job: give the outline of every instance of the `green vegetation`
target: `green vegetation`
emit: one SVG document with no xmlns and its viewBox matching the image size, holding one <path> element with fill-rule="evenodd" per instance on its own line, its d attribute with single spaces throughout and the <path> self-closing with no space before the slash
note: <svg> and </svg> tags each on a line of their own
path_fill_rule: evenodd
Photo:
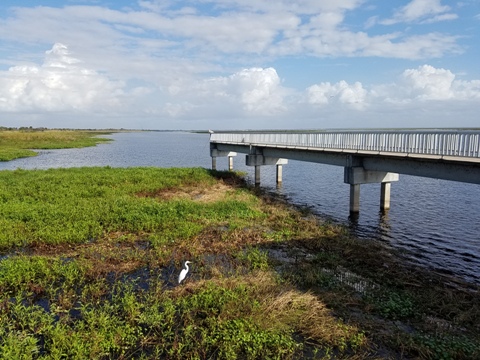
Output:
<svg viewBox="0 0 480 360">
<path fill-rule="evenodd" d="M 139 168 L 117 169 L 105 168 L 0 171 L 0 359 L 111 359 L 238 359 L 342 358 L 347 359 L 415 357 L 433 359 L 474 359 L 480 357 L 480 303 L 478 287 L 462 284 L 450 285 L 437 275 L 405 265 L 397 254 L 377 243 L 352 239 L 344 228 L 321 221 L 305 211 L 299 211 L 246 186 L 237 174 L 211 171 L 202 168 L 184 169 Z M 177 287 L 176 280 L 183 260 L 192 260 L 190 273 L 183 284 Z"/>
<path fill-rule="evenodd" d="M 49 149 L 72 148 L 76 148 L 92 146 L 102 142 L 109 141 L 109 139 L 95 137 L 99 135 L 106 134 L 106 132 L 95 131 L 61 130 L 47 130 L 43 129 L 39 130 L 25 129 L 21 130 L 0 130 L 0 161 L 9 161 L 17 158 L 33 156 L 37 154 L 33 149 Z"/>
</svg>

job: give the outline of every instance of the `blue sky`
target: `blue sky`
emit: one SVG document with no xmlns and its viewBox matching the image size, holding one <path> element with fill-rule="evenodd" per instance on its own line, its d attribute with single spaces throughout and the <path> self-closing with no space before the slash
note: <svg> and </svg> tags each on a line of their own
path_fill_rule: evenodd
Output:
<svg viewBox="0 0 480 360">
<path fill-rule="evenodd" d="M 443 0 L 285 0 L 269 1 L 247 0 L 140 0 L 136 1 L 72 0 L 40 1 L 2 0 L 0 7 L 0 125 L 81 128 L 183 129 L 298 129 L 402 127 L 480 127 L 478 113 L 480 109 L 480 0 L 447 1 Z"/>
</svg>

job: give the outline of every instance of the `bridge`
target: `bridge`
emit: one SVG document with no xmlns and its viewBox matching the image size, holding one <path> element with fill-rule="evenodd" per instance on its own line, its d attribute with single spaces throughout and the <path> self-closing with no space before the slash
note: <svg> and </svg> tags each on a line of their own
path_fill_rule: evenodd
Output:
<svg viewBox="0 0 480 360">
<path fill-rule="evenodd" d="M 229 170 L 233 170 L 233 157 L 240 153 L 246 153 L 246 166 L 255 166 L 255 185 L 260 184 L 260 167 L 266 165 L 276 165 L 276 170 L 277 183 L 282 183 L 282 166 L 288 164 L 288 159 L 333 165 L 344 167 L 344 182 L 350 185 L 350 212 L 358 212 L 360 207 L 360 184 L 381 183 L 380 206 L 382 210 L 390 209 L 390 197 L 391 183 L 399 180 L 399 174 L 403 174 L 480 184 L 480 130 L 426 129 L 424 130 L 354 130 L 298 132 L 212 132 L 210 136 L 210 153 L 212 160 L 212 169 L 216 169 L 216 157 L 228 157 Z"/>
</svg>

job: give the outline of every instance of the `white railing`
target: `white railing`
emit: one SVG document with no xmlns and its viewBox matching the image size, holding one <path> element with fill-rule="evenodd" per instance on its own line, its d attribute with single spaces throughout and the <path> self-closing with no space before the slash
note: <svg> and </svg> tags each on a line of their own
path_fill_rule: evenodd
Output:
<svg viewBox="0 0 480 360">
<path fill-rule="evenodd" d="M 253 133 L 249 132 L 227 133 L 213 133 L 210 138 L 211 142 L 263 145 L 324 149 L 388 152 L 414 154 L 471 157 L 480 158 L 480 131 L 474 130 L 457 130 L 387 131 L 356 131 L 350 130 L 348 131 L 335 131 L 300 133 Z"/>
</svg>

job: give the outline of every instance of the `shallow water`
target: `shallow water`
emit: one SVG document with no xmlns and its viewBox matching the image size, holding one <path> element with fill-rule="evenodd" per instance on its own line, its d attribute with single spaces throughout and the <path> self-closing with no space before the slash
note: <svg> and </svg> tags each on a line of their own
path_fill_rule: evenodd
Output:
<svg viewBox="0 0 480 360">
<path fill-rule="evenodd" d="M 317 214 L 348 225 L 355 234 L 363 238 L 377 238 L 405 252 L 411 261 L 442 272 L 455 274 L 480 285 L 480 224 L 478 220 L 480 213 L 480 185 L 401 175 L 398 182 L 392 183 L 390 212 L 384 213 L 379 212 L 380 184 L 362 185 L 360 214 L 354 218 L 349 215 L 349 185 L 343 183 L 343 168 L 334 166 L 295 161 L 290 161 L 283 168 L 283 185 L 278 189 L 275 183 L 275 166 L 262 166 L 262 187 L 286 197 L 290 202 L 311 208 Z M 19 159 L 9 162 L 0 162 L 0 170 L 94 166 L 128 167 L 135 166 L 180 167 L 211 167 L 208 135 L 179 132 L 134 132 L 108 135 L 116 141 L 88 148 L 39 151 L 38 157 Z M 239 154 L 234 161 L 234 169 L 247 172 L 249 180 L 253 179 L 253 168 L 246 167 L 244 154 Z M 227 169 L 227 158 L 218 158 L 217 165 L 218 170 Z"/>
</svg>

